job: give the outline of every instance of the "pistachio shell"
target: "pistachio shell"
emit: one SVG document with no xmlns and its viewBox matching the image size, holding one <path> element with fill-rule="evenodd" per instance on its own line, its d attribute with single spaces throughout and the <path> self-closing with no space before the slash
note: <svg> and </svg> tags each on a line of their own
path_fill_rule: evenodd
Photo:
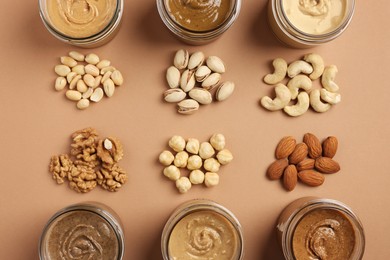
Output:
<svg viewBox="0 0 390 260">
<path fill-rule="evenodd" d="M 196 81 L 201 82 L 203 82 L 211 73 L 211 72 L 210 68 L 204 65 L 202 66 L 201 66 L 197 69 L 195 73 L 195 77 Z"/>
<path fill-rule="evenodd" d="M 199 103 L 196 101 L 192 99 L 186 99 L 178 103 L 178 112 L 182 114 L 191 114 L 198 110 L 199 108 Z"/>
<path fill-rule="evenodd" d="M 202 83 L 202 87 L 208 90 L 212 89 L 213 88 L 220 82 L 221 78 L 221 74 L 217 73 L 211 73 Z"/>
<path fill-rule="evenodd" d="M 179 87 L 180 79 L 180 71 L 174 66 L 172 66 L 167 69 L 166 76 L 167 81 L 170 88 L 175 88 Z"/>
<path fill-rule="evenodd" d="M 194 88 L 189 92 L 189 96 L 193 99 L 197 101 L 198 103 L 203 104 L 210 104 L 212 101 L 212 96 L 210 92 L 204 89 L 200 88 Z"/>
<path fill-rule="evenodd" d="M 207 58 L 206 63 L 209 68 L 214 72 L 220 73 L 221 74 L 225 72 L 226 71 L 224 63 L 219 57 L 215 56 L 211 56 Z"/>
<path fill-rule="evenodd" d="M 194 52 L 190 57 L 188 63 L 188 69 L 192 70 L 197 68 L 202 65 L 205 59 L 205 56 L 203 52 L 199 51 L 198 52 Z"/>
<path fill-rule="evenodd" d="M 170 89 L 165 91 L 164 94 L 164 99 L 166 102 L 175 103 L 179 102 L 185 99 L 186 95 L 186 93 L 182 90 L 178 88 L 174 88 L 176 89 Z"/>
<path fill-rule="evenodd" d="M 189 70 L 185 70 L 181 76 L 180 83 L 180 87 L 184 90 L 182 91 L 189 92 L 195 85 L 195 76 L 193 71 Z"/>
<path fill-rule="evenodd" d="M 216 92 L 216 98 L 218 101 L 222 101 L 225 100 L 231 96 L 234 90 L 235 86 L 233 82 L 228 81 L 223 83 L 218 87 L 218 88 Z"/>
<path fill-rule="evenodd" d="M 189 54 L 187 50 L 181 49 L 176 52 L 174 59 L 174 66 L 178 69 L 185 69 L 187 67 L 189 59 Z"/>
</svg>

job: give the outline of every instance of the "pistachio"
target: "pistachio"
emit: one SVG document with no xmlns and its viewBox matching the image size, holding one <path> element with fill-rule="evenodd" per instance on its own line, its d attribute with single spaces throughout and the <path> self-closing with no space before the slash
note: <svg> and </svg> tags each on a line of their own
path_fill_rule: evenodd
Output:
<svg viewBox="0 0 390 260">
<path fill-rule="evenodd" d="M 213 73 L 206 77 L 205 80 L 201 83 L 202 87 L 208 90 L 210 90 L 214 88 L 220 82 L 221 78 L 221 74 L 217 73 Z"/>
<path fill-rule="evenodd" d="M 73 72 L 68 73 L 66 76 L 67 81 L 69 84 L 72 80 L 77 74 L 78 73 L 71 71 Z"/>
<path fill-rule="evenodd" d="M 203 82 L 211 73 L 211 72 L 210 68 L 204 65 L 202 66 L 201 66 L 197 69 L 195 73 L 195 77 L 196 81 L 201 82 Z"/>
<path fill-rule="evenodd" d="M 178 112 L 182 114 L 191 114 L 198 110 L 199 108 L 199 103 L 196 101 L 192 99 L 186 99 L 178 103 Z"/>
<path fill-rule="evenodd" d="M 114 70 L 111 75 L 111 78 L 115 85 L 119 86 L 123 84 L 124 80 L 122 75 L 120 71 L 118 70 Z"/>
<path fill-rule="evenodd" d="M 210 92 L 204 89 L 200 88 L 194 88 L 190 91 L 189 92 L 189 96 L 196 101 L 201 104 L 210 104 L 212 101 L 212 96 Z"/>
<path fill-rule="evenodd" d="M 63 77 L 57 77 L 55 83 L 55 90 L 60 91 L 65 88 L 65 87 L 67 83 L 66 79 Z"/>
<path fill-rule="evenodd" d="M 187 67 L 189 59 L 189 55 L 188 51 L 182 49 L 177 51 L 174 57 L 174 66 L 178 69 L 185 69 Z"/>
<path fill-rule="evenodd" d="M 204 53 L 200 51 L 196 52 L 194 52 L 190 57 L 188 63 L 188 69 L 192 70 L 197 68 L 203 64 L 205 57 Z"/>
<path fill-rule="evenodd" d="M 77 84 L 78 81 L 81 80 L 81 75 L 76 75 L 71 81 L 69 85 L 69 89 L 71 89 L 71 90 L 75 88 Z"/>
<path fill-rule="evenodd" d="M 81 93 L 75 90 L 69 90 L 67 91 L 66 92 L 66 96 L 69 100 L 76 101 L 80 100 L 82 96 Z"/>
<path fill-rule="evenodd" d="M 61 63 L 71 68 L 77 65 L 77 61 L 74 59 L 70 57 L 66 56 L 64 56 L 60 57 L 60 59 Z"/>
<path fill-rule="evenodd" d="M 90 97 L 90 100 L 94 102 L 98 102 L 102 99 L 104 94 L 102 88 L 98 87 L 100 88 L 97 88 L 95 89 Z"/>
<path fill-rule="evenodd" d="M 54 71 L 55 69 L 55 73 L 59 76 L 60 76 L 64 77 L 68 75 L 67 74 L 71 72 L 71 69 L 67 66 L 62 64 L 60 65 L 56 65 Z"/>
<path fill-rule="evenodd" d="M 90 64 L 96 65 L 98 62 L 99 64 L 100 58 L 98 57 L 99 56 L 93 53 L 88 54 L 85 58 L 85 61 Z"/>
<path fill-rule="evenodd" d="M 233 82 L 228 81 L 223 83 L 218 87 L 218 88 L 216 92 L 216 98 L 218 101 L 222 101 L 225 100 L 231 96 L 234 90 L 235 86 Z"/>
<path fill-rule="evenodd" d="M 179 87 L 180 79 L 180 71 L 174 66 L 172 66 L 168 68 L 166 74 L 166 79 L 170 88 L 175 88 Z"/>
<path fill-rule="evenodd" d="M 86 70 L 84 71 L 88 74 L 90 74 L 95 77 L 99 75 L 100 71 L 96 66 L 91 64 L 87 64 L 84 69 Z"/>
<path fill-rule="evenodd" d="M 75 72 L 80 75 L 84 75 L 85 73 L 85 66 L 81 64 L 79 64 L 72 68 L 72 71 Z"/>
<path fill-rule="evenodd" d="M 166 102 L 175 103 L 179 102 L 185 99 L 186 95 L 186 93 L 182 90 L 178 88 L 174 88 L 176 89 L 170 89 L 165 91 L 164 94 L 164 99 Z"/>
<path fill-rule="evenodd" d="M 96 65 L 96 66 L 98 69 L 102 69 L 106 67 L 110 66 L 111 62 L 108 60 L 103 60 L 99 61 Z"/>
<path fill-rule="evenodd" d="M 87 109 L 85 108 L 89 107 L 89 105 L 90 103 L 88 99 L 83 98 L 81 99 L 77 102 L 77 105 L 76 105 L 78 109 L 82 110 L 83 109 Z"/>
<path fill-rule="evenodd" d="M 88 87 L 93 87 L 95 84 L 95 78 L 90 74 L 85 74 L 83 77 L 83 79 L 85 83 Z"/>
<path fill-rule="evenodd" d="M 207 58 L 206 63 L 209 68 L 214 72 L 220 73 L 221 74 L 225 72 L 226 71 L 224 63 L 219 57 L 215 56 L 211 56 Z"/>
<path fill-rule="evenodd" d="M 84 61 L 85 57 L 84 55 L 76 51 L 71 51 L 70 53 L 69 51 L 69 56 L 77 61 Z"/>
<path fill-rule="evenodd" d="M 180 83 L 180 85 L 183 90 L 183 91 L 188 92 L 195 86 L 195 79 L 194 72 L 190 70 L 185 70 L 181 76 Z"/>
<path fill-rule="evenodd" d="M 107 97 L 112 97 L 114 93 L 115 89 L 115 87 L 114 83 L 111 79 L 107 79 L 103 84 L 104 92 L 105 93 Z"/>
</svg>

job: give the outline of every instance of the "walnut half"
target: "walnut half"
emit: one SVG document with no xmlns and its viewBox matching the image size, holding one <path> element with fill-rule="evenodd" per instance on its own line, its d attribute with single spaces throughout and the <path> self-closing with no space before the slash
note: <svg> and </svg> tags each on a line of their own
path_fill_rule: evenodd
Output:
<svg viewBox="0 0 390 260">
<path fill-rule="evenodd" d="M 122 159 L 123 155 L 123 149 L 122 145 L 118 139 L 114 137 L 107 137 L 109 138 L 102 139 L 99 141 L 97 149 L 97 156 L 101 159 L 103 163 L 110 164 L 112 165 Z"/>
<path fill-rule="evenodd" d="M 53 179 L 55 179 L 58 184 L 60 184 L 64 183 L 64 178 L 68 176 L 68 174 L 72 172 L 74 165 L 72 161 L 67 154 L 63 154 L 63 155 L 56 156 L 52 156 L 51 159 L 49 166 L 49 170 L 52 174 Z"/>
</svg>

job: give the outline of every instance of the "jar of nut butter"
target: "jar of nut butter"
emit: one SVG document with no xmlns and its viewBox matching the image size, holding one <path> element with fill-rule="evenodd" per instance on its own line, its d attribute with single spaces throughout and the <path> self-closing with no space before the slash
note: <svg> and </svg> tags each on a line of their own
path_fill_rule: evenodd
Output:
<svg viewBox="0 0 390 260">
<path fill-rule="evenodd" d="M 213 201 L 200 199 L 196 199 L 187 202 L 181 205 L 172 213 L 163 230 L 161 241 L 161 245 L 162 255 L 164 260 L 179 259 L 193 260 L 200 259 L 239 260 L 243 259 L 244 255 L 244 246 L 242 230 L 241 226 L 237 218 L 229 210 Z"/>
<path fill-rule="evenodd" d="M 102 0 L 96 1 L 80 0 L 76 1 L 62 0 L 39 0 L 39 11 L 42 21 L 49 32 L 58 39 L 62 41 L 76 46 L 90 48 L 97 47 L 106 43 L 112 39 L 118 30 L 120 25 L 123 11 L 123 0 Z"/>
<path fill-rule="evenodd" d="M 363 226 L 354 212 L 346 205 L 336 200 L 312 197 L 305 197 L 296 200 L 289 204 L 282 212 L 278 220 L 277 231 L 278 239 L 282 247 L 284 256 L 288 260 L 323 259 L 342 260 L 359 260 L 363 257 L 365 246 L 365 239 Z"/>
<path fill-rule="evenodd" d="M 316 46 L 333 40 L 340 36 L 345 31 L 352 19 L 355 7 L 355 0 L 269 0 L 268 7 L 268 17 L 269 23 L 276 37 L 282 42 L 292 47 L 299 48 L 307 48 Z"/>
<path fill-rule="evenodd" d="M 123 259 L 124 253 L 124 235 L 120 219 L 112 209 L 100 203 L 92 202 L 71 205 L 60 210 L 51 217 L 43 230 L 39 243 L 39 256 L 40 260 L 64 259 L 64 260 L 81 259 L 99 260 L 104 259 L 119 260 Z"/>
<path fill-rule="evenodd" d="M 161 0 L 157 0 L 157 6 L 161 19 L 171 32 L 180 39 L 188 44 L 199 45 L 208 43 L 216 39 L 229 29 L 238 17 L 241 6 L 241 0 Z"/>
</svg>

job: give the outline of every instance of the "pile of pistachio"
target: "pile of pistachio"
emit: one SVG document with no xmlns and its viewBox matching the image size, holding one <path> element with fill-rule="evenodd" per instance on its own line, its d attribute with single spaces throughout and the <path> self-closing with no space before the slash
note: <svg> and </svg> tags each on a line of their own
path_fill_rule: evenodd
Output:
<svg viewBox="0 0 390 260">
<path fill-rule="evenodd" d="M 226 144 L 225 138 L 223 134 L 213 134 L 208 142 L 204 142 L 200 143 L 198 139 L 190 138 L 187 141 L 181 136 L 174 135 L 169 141 L 168 145 L 174 151 L 164 150 L 159 156 L 159 162 L 165 166 L 163 173 L 167 178 L 175 182 L 176 186 L 180 193 L 185 193 L 194 185 L 204 183 L 206 187 L 213 187 L 219 184 L 219 176 L 218 172 L 221 166 L 230 163 L 233 159 L 233 155 L 229 150 L 225 148 Z M 182 170 L 186 169 L 189 171 L 188 177 L 186 176 L 182 176 Z"/>
<path fill-rule="evenodd" d="M 124 80 L 121 72 L 111 65 L 110 61 L 105 59 L 101 60 L 98 55 L 91 53 L 86 56 L 76 51 L 71 51 L 68 56 L 62 56 L 60 59 L 61 64 L 55 66 L 55 72 L 58 76 L 55 82 L 55 90 L 61 91 L 68 85 L 68 89 L 65 94 L 68 99 L 72 101 L 77 101 L 77 109 L 85 109 L 90 106 L 90 101 L 97 103 L 104 97 L 104 93 L 108 97 L 112 97 L 115 91 L 116 86 L 122 85 Z"/>
<path fill-rule="evenodd" d="M 174 57 L 173 66 L 168 67 L 166 74 L 166 79 L 170 88 L 169 90 L 165 91 L 163 95 L 166 102 L 177 103 L 179 114 L 191 114 L 198 110 L 200 105 L 206 105 L 212 103 L 213 99 L 212 91 L 215 90 L 215 98 L 217 101 L 221 101 L 225 100 L 231 96 L 235 87 L 234 83 L 230 81 L 221 82 L 222 75 L 226 70 L 224 63 L 218 56 L 210 56 L 206 58 L 203 52 L 197 51 L 190 55 L 187 50 L 182 49 L 177 51 Z"/>
</svg>

